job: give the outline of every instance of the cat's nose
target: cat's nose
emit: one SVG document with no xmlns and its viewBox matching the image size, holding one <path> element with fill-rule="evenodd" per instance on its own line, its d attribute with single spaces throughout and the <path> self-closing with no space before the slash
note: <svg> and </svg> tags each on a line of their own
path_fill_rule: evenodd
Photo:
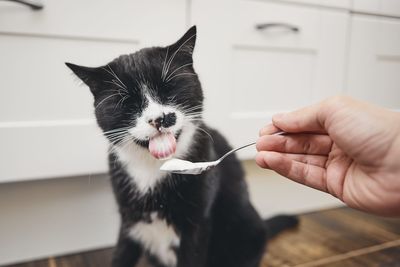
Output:
<svg viewBox="0 0 400 267">
<path fill-rule="evenodd" d="M 147 122 L 158 130 L 160 130 L 161 127 L 166 128 L 170 127 L 174 125 L 175 125 L 177 117 L 176 118 L 176 113 L 172 112 L 167 114 L 163 113 L 162 116 L 160 116 L 154 119 L 151 119 Z"/>
</svg>

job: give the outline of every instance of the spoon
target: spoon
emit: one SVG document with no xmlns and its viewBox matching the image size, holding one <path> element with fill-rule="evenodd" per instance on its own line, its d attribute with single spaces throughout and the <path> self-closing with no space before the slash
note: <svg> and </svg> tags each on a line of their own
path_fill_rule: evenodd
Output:
<svg viewBox="0 0 400 267">
<path fill-rule="evenodd" d="M 160 168 L 161 171 L 163 171 L 180 174 L 184 174 L 197 175 L 202 173 L 213 168 L 223 161 L 227 157 L 233 153 L 239 150 L 256 144 L 256 142 L 252 142 L 243 146 L 233 149 L 229 151 L 217 160 L 208 162 L 193 162 L 185 160 L 179 159 L 171 159 L 166 161 Z M 284 132 L 277 132 L 272 135 L 279 135 Z"/>
</svg>

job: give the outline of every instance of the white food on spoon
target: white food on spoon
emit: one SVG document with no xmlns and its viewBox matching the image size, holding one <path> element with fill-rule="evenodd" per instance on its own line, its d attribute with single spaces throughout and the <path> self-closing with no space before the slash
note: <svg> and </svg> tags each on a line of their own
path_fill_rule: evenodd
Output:
<svg viewBox="0 0 400 267">
<path fill-rule="evenodd" d="M 178 159 L 171 159 L 167 161 L 160 167 L 160 170 L 170 172 L 177 172 L 191 174 L 198 174 L 204 171 L 210 164 L 209 162 L 192 162 L 184 160 Z"/>
</svg>

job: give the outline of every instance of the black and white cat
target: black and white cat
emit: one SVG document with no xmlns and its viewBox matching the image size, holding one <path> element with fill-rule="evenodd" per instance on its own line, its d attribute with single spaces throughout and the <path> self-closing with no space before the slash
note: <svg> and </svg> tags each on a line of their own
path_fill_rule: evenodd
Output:
<svg viewBox="0 0 400 267">
<path fill-rule="evenodd" d="M 196 38 L 196 27 L 192 26 L 182 38 L 170 46 L 146 48 L 132 54 L 120 56 L 105 66 L 94 68 L 84 67 L 66 63 L 69 68 L 89 87 L 94 96 L 95 113 L 99 125 L 110 142 L 109 163 L 112 184 L 121 216 L 121 225 L 119 238 L 113 258 L 112 267 L 133 267 L 141 256 L 147 257 L 154 266 L 179 267 L 257 267 L 266 245 L 267 236 L 272 236 L 282 230 L 297 225 L 297 218 L 289 216 L 279 216 L 263 221 L 250 203 L 243 171 L 239 162 L 235 156 L 230 156 L 213 170 L 196 176 L 165 173 L 159 170 L 164 158 L 173 157 L 194 161 L 210 161 L 218 158 L 230 149 L 226 140 L 216 131 L 206 126 L 202 120 L 203 96 L 201 86 L 197 75 L 194 70 L 192 55 Z"/>
</svg>

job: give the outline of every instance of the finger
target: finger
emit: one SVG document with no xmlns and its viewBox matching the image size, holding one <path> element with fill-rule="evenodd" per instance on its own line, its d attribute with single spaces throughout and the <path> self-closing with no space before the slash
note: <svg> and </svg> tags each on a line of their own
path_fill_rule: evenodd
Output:
<svg viewBox="0 0 400 267">
<path fill-rule="evenodd" d="M 332 141 L 330 137 L 326 135 L 310 134 L 289 134 L 287 135 L 266 135 L 262 136 L 257 140 L 256 147 L 258 151 L 272 151 L 288 153 L 299 154 L 322 155 L 326 155 L 330 152 L 332 145 Z"/>
<path fill-rule="evenodd" d="M 273 170 L 282 175 L 294 181 L 305 185 L 322 191 L 327 192 L 326 179 L 326 169 L 316 166 L 307 164 L 293 160 L 283 154 L 275 152 L 264 152 L 266 151 L 257 153 L 256 163 L 262 167 L 267 168 Z"/>
<path fill-rule="evenodd" d="M 316 166 L 323 168 L 326 168 L 326 164 L 328 160 L 328 156 L 312 155 L 299 154 L 295 154 L 281 153 L 281 155 L 290 159 L 298 162 Z M 268 163 L 263 161 L 263 156 L 265 152 L 266 151 L 262 151 L 257 154 L 256 160 L 257 164 L 264 168 L 268 168 L 269 169 Z"/>
<path fill-rule="evenodd" d="M 270 152 L 262 151 L 260 152 L 258 152 L 255 159 L 257 165 L 261 167 L 262 168 L 266 169 L 270 169 L 269 165 L 268 165 L 266 160 L 264 158 L 267 153 L 268 153 Z"/>
<path fill-rule="evenodd" d="M 327 118 L 330 113 L 330 108 L 329 101 L 324 101 L 317 104 L 312 105 L 295 111 L 287 113 L 283 113 L 274 115 L 272 119 L 274 126 L 286 132 L 326 132 L 325 126 L 325 122 Z"/>
<path fill-rule="evenodd" d="M 273 134 L 280 131 L 281 130 L 272 124 L 269 124 L 267 125 L 260 130 L 259 135 L 260 136 Z"/>
<path fill-rule="evenodd" d="M 297 154 L 284 154 L 284 156 L 290 159 L 298 162 L 316 166 L 323 168 L 326 168 L 326 163 L 328 159 L 328 156 L 315 155 Z"/>
</svg>

